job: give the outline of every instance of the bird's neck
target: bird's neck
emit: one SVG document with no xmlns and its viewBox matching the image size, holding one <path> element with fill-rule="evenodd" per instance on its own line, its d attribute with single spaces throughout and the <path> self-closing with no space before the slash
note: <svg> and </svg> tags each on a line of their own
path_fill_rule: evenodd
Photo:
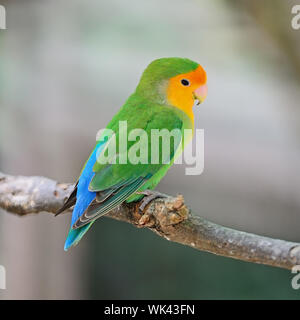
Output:
<svg viewBox="0 0 300 320">
<path fill-rule="evenodd" d="M 166 92 L 165 97 L 168 104 L 180 110 L 186 115 L 187 115 L 193 125 L 194 123 L 194 112 L 193 114 L 194 99 L 192 95 L 178 94 L 178 92 L 170 87 L 168 87 Z"/>
</svg>

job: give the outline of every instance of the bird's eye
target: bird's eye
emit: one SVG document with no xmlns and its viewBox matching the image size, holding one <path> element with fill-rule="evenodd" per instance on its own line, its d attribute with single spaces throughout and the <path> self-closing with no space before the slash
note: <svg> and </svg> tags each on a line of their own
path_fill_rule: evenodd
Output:
<svg viewBox="0 0 300 320">
<path fill-rule="evenodd" d="M 182 85 L 185 86 L 189 86 L 190 84 L 189 80 L 185 79 L 182 79 L 181 82 Z"/>
</svg>

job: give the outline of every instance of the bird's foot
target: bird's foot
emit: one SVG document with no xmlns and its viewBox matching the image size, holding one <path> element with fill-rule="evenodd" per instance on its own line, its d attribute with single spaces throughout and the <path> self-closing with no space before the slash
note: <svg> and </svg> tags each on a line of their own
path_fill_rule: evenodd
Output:
<svg viewBox="0 0 300 320">
<path fill-rule="evenodd" d="M 188 218 L 189 210 L 184 204 L 184 199 L 182 195 L 177 195 L 176 198 L 170 197 L 156 192 L 148 191 L 147 189 L 147 194 L 145 202 L 141 201 L 142 202 L 137 208 L 137 225 L 140 227 L 146 227 L 166 230 L 179 223 Z M 147 208 L 147 206 L 154 198 L 166 198 L 160 202 L 156 202 L 151 206 Z M 144 211 L 141 213 L 140 209 L 141 204 Z"/>
<path fill-rule="evenodd" d="M 140 192 L 136 192 L 137 194 L 144 195 L 143 199 L 140 202 L 139 209 L 140 213 L 144 213 L 145 209 L 150 203 L 152 201 L 158 198 L 163 198 L 167 197 L 165 195 L 160 193 L 156 191 L 150 190 L 145 190 Z"/>
<path fill-rule="evenodd" d="M 145 226 L 150 227 L 154 225 L 155 223 L 151 213 L 145 213 L 145 210 L 148 205 L 154 200 L 158 198 L 163 198 L 167 197 L 165 195 L 155 191 L 151 190 L 144 190 L 146 191 L 137 192 L 137 194 L 140 194 L 145 196 L 140 202 L 138 209 L 139 213 L 142 215 L 138 222 L 139 226 Z"/>
</svg>

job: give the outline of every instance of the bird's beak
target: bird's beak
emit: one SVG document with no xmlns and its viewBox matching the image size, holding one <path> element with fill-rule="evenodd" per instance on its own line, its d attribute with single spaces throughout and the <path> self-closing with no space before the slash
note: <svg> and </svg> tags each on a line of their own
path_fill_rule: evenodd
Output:
<svg viewBox="0 0 300 320">
<path fill-rule="evenodd" d="M 207 95 L 207 85 L 205 84 L 203 85 L 202 85 L 196 89 L 193 93 L 194 94 L 194 98 L 200 102 L 198 104 L 202 103 L 205 99 Z"/>
</svg>

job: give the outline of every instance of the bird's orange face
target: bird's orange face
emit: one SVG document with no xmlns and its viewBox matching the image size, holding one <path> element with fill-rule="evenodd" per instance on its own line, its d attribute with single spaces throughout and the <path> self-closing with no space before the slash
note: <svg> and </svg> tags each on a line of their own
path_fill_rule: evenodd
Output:
<svg viewBox="0 0 300 320">
<path fill-rule="evenodd" d="M 196 100 L 198 100 L 198 103 L 202 103 L 205 99 L 207 94 L 207 88 L 206 83 L 207 79 L 205 70 L 199 65 L 196 69 L 190 72 L 172 77 L 169 81 L 167 89 L 167 95 L 168 103 L 182 110 L 193 120 L 193 113 L 192 108 Z"/>
</svg>

